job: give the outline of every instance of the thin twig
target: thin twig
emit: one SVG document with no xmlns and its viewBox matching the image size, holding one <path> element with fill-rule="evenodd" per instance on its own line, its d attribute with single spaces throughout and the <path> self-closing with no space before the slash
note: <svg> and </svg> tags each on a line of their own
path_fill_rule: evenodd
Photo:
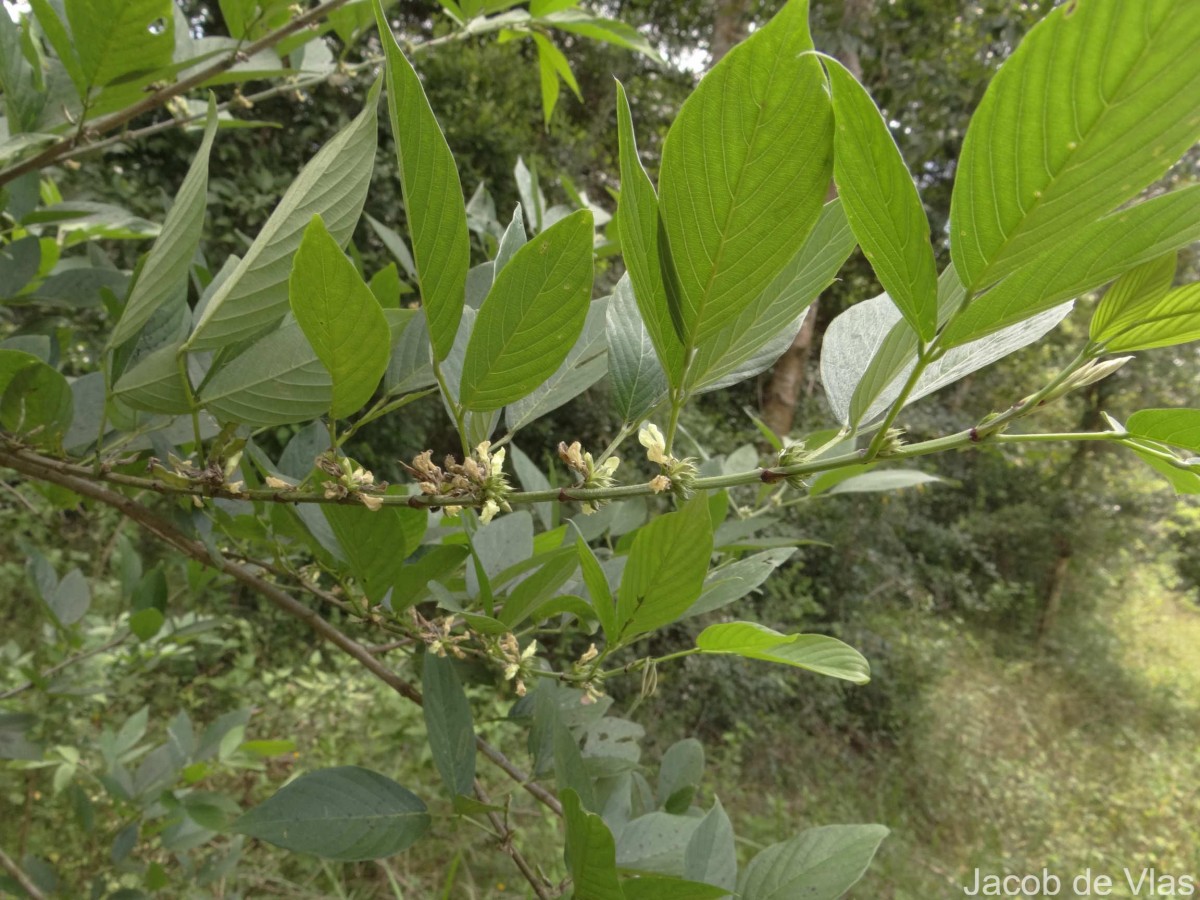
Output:
<svg viewBox="0 0 1200 900">
<path fill-rule="evenodd" d="M 119 645 L 129 638 L 131 633 L 127 631 L 99 646 L 71 657 L 53 666 L 39 675 L 38 680 L 42 681 L 73 665 L 112 649 Z M 0 701 L 9 699 L 34 687 L 36 683 L 32 680 L 0 694 Z"/>
<path fill-rule="evenodd" d="M 32 881 L 29 876 L 0 848 L 0 865 L 33 900 L 45 900 L 46 896 Z"/>
<path fill-rule="evenodd" d="M 59 141 L 26 160 L 0 171 L 0 187 L 23 174 L 44 168 L 78 146 L 86 135 L 100 135 L 115 130 L 138 116 L 161 107 L 174 98 L 200 86 L 212 78 L 230 69 L 240 61 L 272 47 L 298 31 L 318 22 L 332 12 L 346 4 L 350 0 L 326 0 L 326 2 L 298 16 L 243 49 L 236 50 L 185 78 L 154 92 L 138 102 L 109 115 L 90 122 L 76 133 Z"/>
<path fill-rule="evenodd" d="M 544 881 L 528 862 L 513 842 L 515 833 L 500 814 L 494 810 L 488 810 L 487 817 L 501 838 L 501 849 L 508 855 L 531 886 L 539 900 L 551 900 L 551 896 Z M 490 797 L 480 781 L 476 779 L 474 783 L 474 791 L 478 800 L 485 805 L 491 805 Z"/>
<path fill-rule="evenodd" d="M 24 451 L 0 448 L 0 464 L 34 478 L 56 484 L 112 507 L 132 520 L 161 541 L 197 561 L 229 576 L 263 596 L 284 612 L 305 623 L 320 636 L 357 661 L 369 672 L 397 693 L 418 705 L 424 703 L 420 691 L 379 661 L 363 646 L 325 619 L 315 610 L 298 601 L 279 586 L 259 576 L 246 567 L 222 557 L 212 555 L 202 542 L 189 538 L 172 524 L 138 502 L 96 483 L 89 478 L 64 471 L 59 462 Z M 511 762 L 504 754 L 481 737 L 476 736 L 477 749 L 530 794 L 558 815 L 562 816 L 562 806 L 554 795 Z"/>
</svg>

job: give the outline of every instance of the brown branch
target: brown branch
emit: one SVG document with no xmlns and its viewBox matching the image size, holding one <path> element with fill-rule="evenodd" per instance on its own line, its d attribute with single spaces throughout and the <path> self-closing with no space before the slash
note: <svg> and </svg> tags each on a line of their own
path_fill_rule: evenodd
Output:
<svg viewBox="0 0 1200 900">
<path fill-rule="evenodd" d="M 61 464 L 25 451 L 0 448 L 0 464 L 30 477 L 56 484 L 116 509 L 161 541 L 197 561 L 229 576 L 260 594 L 285 613 L 309 625 L 312 630 L 362 665 L 369 672 L 397 693 L 418 705 L 423 703 L 421 692 L 374 657 L 369 650 L 326 620 L 316 611 L 298 601 L 276 584 L 257 575 L 248 568 L 221 557 L 212 556 L 203 543 L 188 537 L 173 525 L 136 501 L 81 476 L 64 470 Z M 502 752 L 480 737 L 475 736 L 478 750 L 535 798 L 557 814 L 562 815 L 562 805 L 553 794 L 513 764 Z"/>
<path fill-rule="evenodd" d="M 175 97 L 200 86 L 212 78 L 230 69 L 240 61 L 272 47 L 293 34 L 317 22 L 350 0 L 327 0 L 315 8 L 295 18 L 246 47 L 231 53 L 190 76 L 152 93 L 135 104 L 81 126 L 76 132 L 22 162 L 0 171 L 0 187 L 23 174 L 44 168 L 78 146 L 86 137 L 95 136 L 115 130 L 138 116 L 161 107 Z"/>
<path fill-rule="evenodd" d="M 493 810 L 488 810 L 487 817 L 499 836 L 502 850 L 508 855 L 531 886 L 539 900 L 551 900 L 551 896 L 544 881 L 528 862 L 513 842 L 514 832 L 500 814 Z M 491 805 L 490 797 L 480 781 L 476 779 L 474 783 L 474 791 L 478 800 L 485 805 Z"/>
<path fill-rule="evenodd" d="M 45 900 L 46 896 L 32 881 L 29 876 L 0 848 L 0 868 L 4 869 L 33 900 Z"/>
</svg>

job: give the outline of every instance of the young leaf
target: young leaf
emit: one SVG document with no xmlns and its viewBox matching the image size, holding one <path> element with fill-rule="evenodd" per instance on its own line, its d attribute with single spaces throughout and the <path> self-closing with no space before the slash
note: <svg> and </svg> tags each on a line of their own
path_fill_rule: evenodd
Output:
<svg viewBox="0 0 1200 900">
<path fill-rule="evenodd" d="M 468 701 L 450 659 L 429 651 L 423 658 L 422 687 L 424 699 L 423 712 L 434 763 L 451 795 L 473 796 L 476 759 L 476 746 L 472 715 Z"/>
<path fill-rule="evenodd" d="M 332 396 L 329 414 L 334 419 L 344 418 L 358 411 L 369 401 L 388 366 L 391 341 L 387 322 L 378 301 L 319 217 L 314 215 L 295 254 L 289 284 L 289 303 L 297 321 L 331 378 Z"/>
<path fill-rule="evenodd" d="M 577 83 L 566 58 L 558 48 L 545 36 L 534 31 L 532 35 L 537 49 L 544 118 L 544 123 L 548 127 L 560 93 L 559 78 L 563 79 L 577 96 L 582 100 Z"/>
<path fill-rule="evenodd" d="M 626 425 L 636 424 L 664 398 L 668 390 L 667 380 L 658 359 L 651 336 L 641 316 L 628 273 L 616 283 L 608 309 L 606 324 L 609 367 L 613 388 L 613 397 L 617 411 Z"/>
<path fill-rule="evenodd" d="M 389 27 L 380 0 L 372 0 L 386 60 L 389 114 L 399 164 L 401 185 L 421 297 L 435 357 L 440 361 L 446 357 L 454 342 L 462 312 L 469 259 L 469 243 L 463 193 L 454 160 L 415 70 L 401 51 Z"/>
<path fill-rule="evenodd" d="M 636 533 L 618 592 L 614 635 L 610 635 L 611 644 L 625 644 L 637 636 L 672 622 L 685 612 L 700 595 L 713 546 L 712 529 L 705 495 L 698 495 L 680 510 L 656 518 Z"/>
<path fill-rule="evenodd" d="M 826 492 L 831 495 L 851 493 L 866 493 L 891 491 L 943 481 L 941 477 L 915 470 L 879 469 L 848 478 L 837 483 Z"/>
<path fill-rule="evenodd" d="M 969 125 L 959 162 L 951 204 L 951 254 L 964 284 L 975 293 L 1031 262 L 1077 230 L 1111 211 L 1160 178 L 1200 136 L 1200 93 L 1195 89 L 1200 72 L 1200 4 L 1156 0 L 1134 3 L 1092 1 L 1061 4 L 1033 28 L 994 78 Z"/>
<path fill-rule="evenodd" d="M 659 202 L 654 187 L 639 160 L 629 104 L 623 87 L 618 80 L 616 86 L 621 188 L 616 217 L 622 252 L 643 324 L 656 351 L 661 367 L 673 385 L 681 382 L 685 366 L 685 352 L 672 321 L 664 277 L 674 280 L 672 259 L 660 225 Z"/>
<path fill-rule="evenodd" d="M 861 878 L 889 830 L 882 825 L 835 825 L 808 829 L 790 840 L 769 846 L 752 859 L 743 874 L 738 893 L 740 900 L 790 900 L 801 895 L 812 900 L 837 900 Z"/>
<path fill-rule="evenodd" d="M 392 855 L 406 849 L 428 830 L 430 821 L 425 804 L 411 792 L 383 775 L 357 766 L 345 766 L 318 770 L 301 776 L 284 787 L 263 803 L 244 814 L 232 825 L 235 832 L 257 838 L 295 852 L 312 854 L 327 859 L 349 861 L 376 859 Z"/>
<path fill-rule="evenodd" d="M 339 246 L 347 243 L 359 218 L 371 176 L 377 143 L 377 103 L 380 82 L 375 83 L 368 95 L 363 111 L 345 128 L 336 135 L 312 158 L 288 189 L 238 265 L 208 301 L 185 347 L 190 350 L 216 349 L 259 334 L 276 324 L 288 309 L 288 282 L 293 256 L 312 217 L 319 214 Z"/>
<path fill-rule="evenodd" d="M 824 635 L 810 634 L 785 635 L 755 623 L 747 622 L 731 622 L 709 626 L 697 637 L 696 646 L 704 653 L 730 654 L 789 665 L 859 684 L 868 683 L 870 676 L 869 665 L 863 656 L 844 642 Z"/>
<path fill-rule="evenodd" d="M 819 62 L 811 53 L 807 0 L 791 0 L 771 21 L 729 52 L 705 77 L 684 104 L 664 141 L 660 180 L 660 211 L 678 280 L 677 296 L 669 295 L 675 328 L 688 349 L 721 329 L 756 298 L 800 248 L 817 221 L 831 178 L 833 129 L 830 104 Z"/>
<path fill-rule="evenodd" d="M 1200 282 L 1194 282 L 1163 294 L 1160 298 L 1137 308 L 1109 329 L 1104 344 L 1107 352 L 1127 352 L 1175 345 L 1200 339 Z"/>
<path fill-rule="evenodd" d="M 937 271 L 929 236 L 930 228 L 918 192 L 889 128 L 868 93 L 845 67 L 832 58 L 824 58 L 831 86 L 835 127 L 834 148 L 834 178 L 853 232 L 885 291 L 925 343 L 933 338 L 937 325 Z"/>
<path fill-rule="evenodd" d="M 582 537 L 577 537 L 576 546 L 580 561 L 582 577 L 587 588 L 594 609 L 606 636 L 613 641 L 617 633 L 616 609 L 606 576 L 594 554 Z"/>
<path fill-rule="evenodd" d="M 1153 305 L 1171 289 L 1177 265 L 1178 252 L 1172 251 L 1136 267 L 1121 275 L 1108 290 L 1097 307 L 1090 324 L 1090 336 L 1093 341 L 1101 341 L 1118 333 L 1122 327 L 1137 322 L 1145 310 Z"/>
<path fill-rule="evenodd" d="M 574 895 L 581 900 L 625 900 L 617 875 L 615 842 L 612 834 L 600 816 L 585 810 L 577 793 L 569 788 L 560 791 L 566 828 L 565 860 L 574 885 Z"/>
<path fill-rule="evenodd" d="M 693 605 L 688 608 L 681 618 L 689 618 L 721 608 L 737 601 L 763 584 L 772 573 L 794 555 L 796 548 L 784 547 L 765 551 L 722 566 L 708 573 L 700 596 Z"/>
<path fill-rule="evenodd" d="M 1125 427 L 1131 436 L 1155 441 L 1200 454 L 1200 409 L 1149 409 L 1134 413 L 1127 422 Z"/>
<path fill-rule="evenodd" d="M 134 336 L 146 323 L 157 309 L 174 296 L 186 278 L 200 240 L 205 215 L 210 151 L 218 126 L 215 95 L 209 94 L 208 115 L 203 139 L 137 280 L 131 292 L 121 317 L 108 340 L 109 349 L 118 346 Z"/>
<path fill-rule="evenodd" d="M 521 248 L 498 274 L 481 308 L 467 347 L 459 399 L 469 410 L 496 410 L 529 394 L 559 367 L 580 335 L 587 314 L 593 277 L 592 256 L 593 217 L 589 210 L 580 210 L 559 221 Z"/>
</svg>

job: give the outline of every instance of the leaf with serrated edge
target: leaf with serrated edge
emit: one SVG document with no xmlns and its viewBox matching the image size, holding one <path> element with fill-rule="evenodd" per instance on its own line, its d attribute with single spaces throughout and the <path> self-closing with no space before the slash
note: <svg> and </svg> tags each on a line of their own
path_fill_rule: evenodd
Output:
<svg viewBox="0 0 1200 900">
<path fill-rule="evenodd" d="M 821 68 L 811 51 L 807 1 L 792 0 L 768 23 L 725 55 L 684 103 L 664 142 L 660 178 L 660 212 L 678 279 L 677 294 L 667 285 L 676 329 L 688 349 L 719 330 L 749 305 L 793 257 L 816 223 L 830 183 L 832 164 L 832 114 Z"/>
<path fill-rule="evenodd" d="M 389 27 L 380 0 L 372 0 L 386 60 L 389 114 L 399 163 L 400 179 L 418 282 L 435 357 L 444 360 L 453 345 L 462 312 L 470 248 L 462 187 L 451 151 L 431 109 L 419 78 L 400 48 Z"/>
<path fill-rule="evenodd" d="M 1200 4 L 1158 0 L 1130 3 L 1093 1 L 1061 4 L 1031 30 L 992 81 L 970 123 L 959 160 L 951 206 L 951 251 L 956 270 L 974 293 L 1033 262 L 1088 223 L 1111 212 L 1161 177 L 1200 135 Z"/>
</svg>

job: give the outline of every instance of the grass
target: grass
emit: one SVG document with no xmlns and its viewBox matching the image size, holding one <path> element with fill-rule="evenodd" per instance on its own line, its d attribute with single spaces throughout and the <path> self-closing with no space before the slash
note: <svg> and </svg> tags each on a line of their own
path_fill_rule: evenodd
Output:
<svg viewBox="0 0 1200 900">
<path fill-rule="evenodd" d="M 1057 644 L 1049 642 L 1038 660 L 1023 660 L 956 625 L 912 613 L 874 623 L 886 638 L 906 640 L 916 651 L 937 660 L 942 674 L 920 696 L 912 724 L 897 748 L 861 752 L 842 734 L 795 729 L 776 734 L 771 746 L 748 750 L 736 740 L 716 757 L 713 784 L 735 784 L 742 775 L 754 783 L 730 799 L 731 815 L 752 844 L 769 843 L 813 823 L 880 821 L 894 829 L 871 871 L 850 896 L 859 900 L 916 900 L 960 896 L 974 869 L 997 874 L 1049 871 L 1072 876 L 1087 870 L 1115 875 L 1113 897 L 1136 895 L 1120 888 L 1123 868 L 1200 876 L 1200 745 L 1195 741 L 1200 718 L 1200 611 L 1164 587 L 1158 571 L 1142 570 L 1119 593 L 1123 599 L 1106 615 L 1095 611 L 1063 619 Z M 762 804 L 761 796 L 786 797 Z"/>
</svg>

